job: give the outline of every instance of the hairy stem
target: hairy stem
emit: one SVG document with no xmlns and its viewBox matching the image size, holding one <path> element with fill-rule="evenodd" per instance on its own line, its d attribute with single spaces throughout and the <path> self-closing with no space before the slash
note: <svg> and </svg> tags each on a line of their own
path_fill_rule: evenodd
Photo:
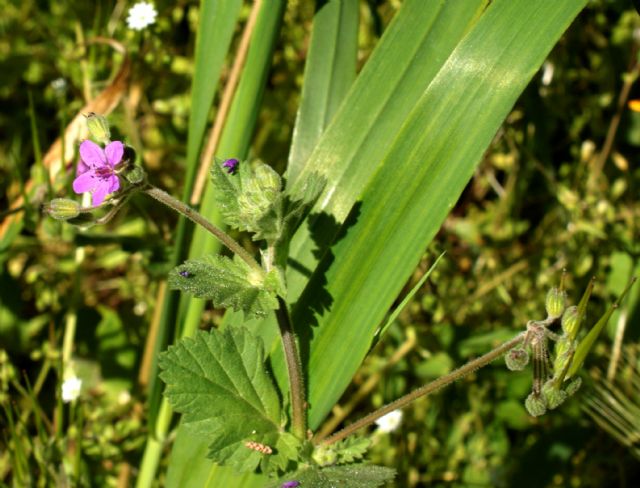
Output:
<svg viewBox="0 0 640 488">
<path fill-rule="evenodd" d="M 420 397 L 425 396 L 446 386 L 474 371 L 481 367 L 485 366 L 519 344 L 524 340 L 525 333 L 523 332 L 484 355 L 471 361 L 450 373 L 435 380 L 402 397 L 371 413 L 338 432 L 324 439 L 315 439 L 314 444 L 320 444 L 329 445 L 339 441 L 354 433 L 361 428 L 373 423 L 374 421 L 392 411 L 403 407 Z"/>
<path fill-rule="evenodd" d="M 306 439 L 306 434 L 307 426 L 305 408 L 305 397 L 304 382 L 302 374 L 302 368 L 295 340 L 295 336 L 289 315 L 288 309 L 284 299 L 278 297 L 279 308 L 275 311 L 278 324 L 288 371 L 292 411 L 292 425 L 293 433 L 301 439 Z"/>
<path fill-rule="evenodd" d="M 195 223 L 201 226 L 219 240 L 223 244 L 247 263 L 251 267 L 258 270 L 263 271 L 261 267 L 253 257 L 239 244 L 227 234 L 216 226 L 195 210 L 186 204 L 170 195 L 164 191 L 150 185 L 142 189 L 143 192 L 183 215 Z"/>
</svg>

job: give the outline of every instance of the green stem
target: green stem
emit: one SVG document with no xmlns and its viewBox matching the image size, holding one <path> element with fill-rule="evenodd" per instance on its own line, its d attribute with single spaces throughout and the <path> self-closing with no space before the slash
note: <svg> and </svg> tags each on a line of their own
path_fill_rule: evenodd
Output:
<svg viewBox="0 0 640 488">
<path fill-rule="evenodd" d="M 172 411 L 167 399 L 163 397 L 155 426 L 155 431 L 150 433 L 146 443 L 145 449 L 140 466 L 140 471 L 136 483 L 136 488 L 148 488 L 154 485 L 157 481 L 156 474 L 162 451 L 164 447 L 166 439 L 166 432 L 168 431 L 172 416 Z"/>
<path fill-rule="evenodd" d="M 307 424 L 306 420 L 304 383 L 302 373 L 302 368 L 296 345 L 295 336 L 286 303 L 281 297 L 278 297 L 279 308 L 275 311 L 278 324 L 288 371 L 292 411 L 292 427 L 293 433 L 301 439 L 306 439 Z"/>
<path fill-rule="evenodd" d="M 375 411 L 362 418 L 345 428 L 330 436 L 325 439 L 316 439 L 313 443 L 318 444 L 329 445 L 339 441 L 345 438 L 390 412 L 404 407 L 421 396 L 425 396 L 446 386 L 474 371 L 488 364 L 519 344 L 524 340 L 525 333 L 523 332 L 484 355 L 471 361 L 450 373 L 435 380 Z"/>
<path fill-rule="evenodd" d="M 173 197 L 164 191 L 152 186 L 147 186 L 142 191 L 157 200 L 183 215 L 195 223 L 201 226 L 210 233 L 253 268 L 258 270 L 263 271 L 261 267 L 253 257 L 239 244 L 222 230 L 217 227 L 195 210 L 181 201 Z"/>
</svg>

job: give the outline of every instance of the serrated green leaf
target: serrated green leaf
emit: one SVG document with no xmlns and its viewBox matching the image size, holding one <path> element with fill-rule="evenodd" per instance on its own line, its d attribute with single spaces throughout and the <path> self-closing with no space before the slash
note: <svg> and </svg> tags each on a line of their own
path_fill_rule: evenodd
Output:
<svg viewBox="0 0 640 488">
<path fill-rule="evenodd" d="M 237 311 L 242 309 L 246 315 L 257 317 L 265 316 L 269 311 L 276 309 L 278 305 L 276 297 L 276 293 L 282 293 L 282 281 L 277 270 L 266 273 L 255 270 L 235 255 L 233 260 L 225 256 L 213 255 L 199 259 L 189 260 L 169 272 L 168 283 L 170 287 L 193 295 L 198 298 L 211 299 L 215 307 L 222 308 L 232 308 Z"/>
<path fill-rule="evenodd" d="M 335 444 L 334 447 L 336 449 L 338 456 L 337 464 L 346 464 L 355 462 L 363 459 L 367 451 L 371 445 L 371 441 L 369 438 L 359 437 L 347 437 L 347 438 Z"/>
<path fill-rule="evenodd" d="M 165 393 L 172 407 L 183 415 L 184 422 L 190 425 L 190 429 L 209 442 L 209 458 L 220 464 L 230 464 L 243 471 L 253 471 L 262 461 L 263 469 L 283 469 L 291 459 L 295 459 L 299 442 L 289 434 L 283 432 L 283 414 L 278 393 L 264 366 L 264 348 L 261 340 L 243 328 L 231 328 L 222 332 L 215 329 L 209 332 L 200 331 L 192 338 L 183 339 L 160 356 L 161 378 L 167 385 Z M 272 447 L 273 454 L 265 454 L 246 446 L 249 441 Z M 263 461 L 264 456 L 271 456 L 267 462 Z"/>
<path fill-rule="evenodd" d="M 337 466 L 323 468 L 311 467 L 297 472 L 284 478 L 273 484 L 269 485 L 270 488 L 280 487 L 285 481 L 298 481 L 301 487 L 326 488 L 344 487 L 353 488 L 375 488 L 393 480 L 396 473 L 394 469 L 374 465 L 362 464 L 349 464 L 351 465 Z"/>
<path fill-rule="evenodd" d="M 230 173 L 222 169 L 222 161 L 216 160 L 211 170 L 211 174 L 220 210 L 226 224 L 239 230 L 254 233 L 253 240 L 263 239 L 272 240 L 277 239 L 283 224 L 282 217 L 283 198 L 282 193 L 282 180 L 278 173 L 269 166 L 261 162 L 257 162 L 252 165 L 245 162 L 240 163 L 236 172 Z"/>
</svg>

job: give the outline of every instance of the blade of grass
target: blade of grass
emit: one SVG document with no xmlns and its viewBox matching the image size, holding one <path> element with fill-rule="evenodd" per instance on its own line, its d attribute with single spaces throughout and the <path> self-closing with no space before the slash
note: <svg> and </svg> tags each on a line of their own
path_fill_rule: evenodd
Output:
<svg viewBox="0 0 640 488">
<path fill-rule="evenodd" d="M 288 178 L 295 179 L 301 171 L 323 132 L 333 117 L 355 79 L 358 42 L 358 0 L 318 0 L 313 25 L 305 69 L 300 103 L 293 134 L 287 170 Z"/>
<path fill-rule="evenodd" d="M 203 0 L 195 51 L 195 63 L 191 99 L 191 108 L 187 146 L 186 174 L 182 201 L 188 201 L 192 191 L 208 114 L 211 108 L 220 75 L 231 41 L 242 3 L 241 0 Z M 150 364 L 149 369 L 144 376 L 149 379 L 149 387 L 150 423 L 154 423 L 159 408 L 160 398 L 160 385 L 157 378 L 157 359 L 159 352 L 165 348 L 170 337 L 174 335 L 179 296 L 177 292 L 170 291 L 162 294 L 162 286 L 158 294 L 157 306 L 162 307 L 162 311 L 159 315 L 160 322 L 153 324 L 155 341 L 153 349 L 149 348 L 151 354 L 145 357 L 144 364 Z M 171 263 L 176 266 L 185 256 L 191 225 L 187 220 L 181 217 L 178 221 L 173 252 L 171 258 Z"/>
<path fill-rule="evenodd" d="M 382 327 L 376 331 L 371 348 L 383 337 L 388 329 L 404 309 L 411 301 L 420 288 L 422 287 L 446 252 L 443 252 L 437 257 L 435 261 L 427 271 L 407 294 L 400 303 L 391 313 Z"/>
<path fill-rule="evenodd" d="M 326 274 L 317 273 L 294 309 L 294 317 L 304 321 L 305 307 L 313 306 L 319 291 L 333 297 L 330 314 L 324 312 L 314 315 L 320 325 L 313 332 L 309 358 L 309 383 L 310 424 L 313 428 L 319 424 L 345 388 L 367 351 L 375 328 L 417 263 L 423 251 L 456 201 L 502 121 L 555 42 L 584 5 L 585 1 L 559 5 L 551 0 L 532 3 L 525 0 L 495 0 L 489 5 L 480 19 L 470 28 L 417 100 L 397 136 L 389 142 L 390 149 L 382 153 L 381 165 L 364 191 L 358 196 L 362 202 L 345 237 L 334 245 L 331 258 L 325 259 Z M 341 193 L 332 203 L 332 208 L 342 212 L 347 197 Z M 329 151 L 321 142 L 312 159 Z M 404 7 L 420 8 L 420 3 L 407 2 Z M 274 371 L 281 376 L 281 366 L 274 364 Z M 335 127 L 346 122 L 336 118 Z"/>
</svg>

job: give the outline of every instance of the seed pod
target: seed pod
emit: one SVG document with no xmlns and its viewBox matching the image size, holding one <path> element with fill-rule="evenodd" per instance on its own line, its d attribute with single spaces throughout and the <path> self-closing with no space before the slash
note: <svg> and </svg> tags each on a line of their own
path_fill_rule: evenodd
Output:
<svg viewBox="0 0 640 488">
<path fill-rule="evenodd" d="M 565 391 L 555 386 L 553 381 L 549 381 L 545 383 L 542 389 L 542 393 L 546 401 L 547 409 L 555 409 L 565 401 L 568 396 Z"/>
<path fill-rule="evenodd" d="M 44 206 L 44 211 L 53 218 L 59 220 L 68 220 L 77 217 L 80 213 L 80 205 L 74 200 L 63 198 L 57 198 L 52 200 Z"/>
<path fill-rule="evenodd" d="M 545 398 L 541 395 L 536 395 L 535 393 L 531 393 L 525 401 L 525 407 L 531 416 L 537 417 L 542 415 L 546 412 L 547 408 Z"/>
<path fill-rule="evenodd" d="M 575 350 L 576 342 L 571 340 L 565 334 L 556 342 L 554 351 L 555 355 L 555 358 L 553 366 L 553 371 L 556 378 L 564 371 L 566 371 L 571 361 L 572 361 Z"/>
<path fill-rule="evenodd" d="M 547 294 L 546 300 L 545 304 L 547 313 L 550 318 L 557 318 L 561 316 L 565 308 L 566 302 L 566 292 L 563 290 L 556 287 L 552 287 Z"/>
<path fill-rule="evenodd" d="M 523 348 L 519 347 L 510 350 L 505 356 L 505 362 L 508 369 L 514 371 L 520 371 L 525 368 L 529 361 L 529 353 Z"/>
<path fill-rule="evenodd" d="M 576 334 L 579 327 L 579 321 L 578 306 L 571 306 L 566 309 L 562 317 L 561 325 L 563 330 L 567 335 L 574 338 Z"/>
</svg>

